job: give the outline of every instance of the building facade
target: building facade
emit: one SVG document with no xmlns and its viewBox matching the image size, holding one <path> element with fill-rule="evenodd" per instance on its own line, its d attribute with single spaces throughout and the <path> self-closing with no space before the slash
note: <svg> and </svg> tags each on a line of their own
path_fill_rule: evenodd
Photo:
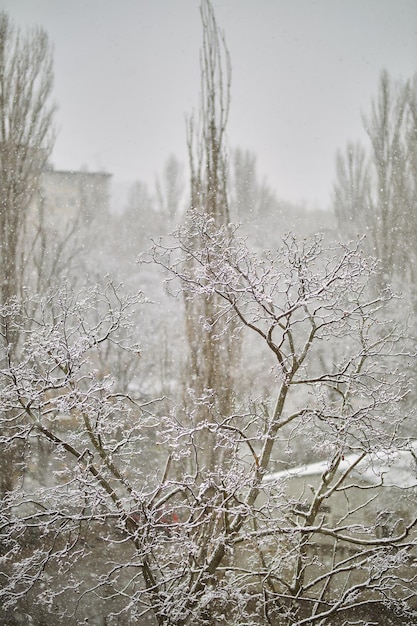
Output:
<svg viewBox="0 0 417 626">
<path fill-rule="evenodd" d="M 36 205 L 41 204 L 45 219 L 57 225 L 67 223 L 68 221 L 79 220 L 85 225 L 109 210 L 110 188 L 111 175 L 103 172 L 90 172 L 85 170 L 77 171 L 65 171 L 49 168 L 42 172 L 39 189 L 35 199 Z"/>
</svg>

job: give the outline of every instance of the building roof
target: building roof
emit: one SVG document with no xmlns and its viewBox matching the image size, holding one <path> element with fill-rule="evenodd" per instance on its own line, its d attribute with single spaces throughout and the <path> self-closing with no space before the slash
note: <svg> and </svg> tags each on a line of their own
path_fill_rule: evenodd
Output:
<svg viewBox="0 0 417 626">
<path fill-rule="evenodd" d="M 337 472 L 338 476 L 347 472 L 350 481 L 358 481 L 374 485 L 395 486 L 401 488 L 417 487 L 417 455 L 413 448 L 406 450 L 398 450 L 382 451 L 367 454 L 361 459 L 362 454 L 353 454 L 343 457 L 339 464 Z M 330 461 L 323 461 L 292 468 L 264 476 L 264 483 L 278 482 L 292 478 L 298 478 L 320 476 L 330 467 Z"/>
</svg>

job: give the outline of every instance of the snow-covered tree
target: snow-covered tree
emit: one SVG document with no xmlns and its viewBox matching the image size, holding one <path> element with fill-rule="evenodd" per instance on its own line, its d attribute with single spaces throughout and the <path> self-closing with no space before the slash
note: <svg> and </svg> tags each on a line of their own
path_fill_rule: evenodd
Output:
<svg viewBox="0 0 417 626">
<path fill-rule="evenodd" d="M 415 484 L 400 483 L 389 507 L 380 492 L 385 478 L 376 461 L 383 459 L 388 469 L 398 450 L 413 449 L 398 433 L 408 382 L 401 372 L 401 360 L 411 360 L 401 330 L 382 313 L 392 300 L 388 293 L 368 298 L 366 286 L 376 269 L 355 245 L 323 249 L 320 238 L 299 241 L 286 237 L 274 255 L 259 258 L 229 226 L 218 228 L 210 217 L 195 213 L 172 241 L 154 247 L 154 258 L 192 299 L 218 294 L 213 327 L 219 320 L 232 324 L 238 338 L 252 332 L 258 340 L 258 352 L 268 351 L 275 362 L 270 391 L 271 402 L 260 409 L 248 403 L 232 413 L 221 413 L 210 395 L 196 399 L 195 408 L 143 399 L 119 390 L 111 371 L 103 371 L 101 354 L 109 343 L 140 358 L 130 312 L 147 304 L 110 285 L 76 295 L 66 288 L 41 299 L 38 318 L 27 324 L 25 304 L 3 307 L 2 314 L 23 336 L 23 349 L 19 359 L 3 350 L 1 381 L 2 452 L 19 439 L 27 447 L 26 469 L 4 495 L 1 510 L 1 590 L 3 614 L 16 606 L 17 615 L 71 624 L 86 618 L 95 624 L 106 615 L 107 623 L 176 625 L 217 623 L 250 624 L 333 624 L 354 614 L 364 624 L 373 606 L 412 614 L 414 520 L 408 498 L 414 497 Z M 302 487 L 291 488 L 291 468 L 299 462 L 297 440 L 314 450 L 320 466 Z M 210 464 L 200 434 L 207 431 L 214 446 L 223 450 L 216 466 Z M 374 482 L 359 482 L 358 469 L 375 472 Z M 189 245 L 190 228 L 202 242 L 198 252 Z M 201 403 L 205 405 L 206 421 L 192 420 Z M 378 497 L 379 508 L 372 518 L 366 513 Z M 195 265 L 188 264 L 188 255 L 194 254 Z"/>
<path fill-rule="evenodd" d="M 68 284 L 0 303 L 0 451 L 2 488 L 0 512 L 0 620 L 3 624 L 124 626 L 313 625 L 415 623 L 416 539 L 416 446 L 403 427 L 413 416 L 407 401 L 412 381 L 407 374 L 415 365 L 415 349 L 398 319 L 399 299 L 386 288 L 374 291 L 380 265 L 362 252 L 361 243 L 329 245 L 323 237 L 282 236 L 268 252 L 252 245 L 229 220 L 228 173 L 223 144 L 229 100 L 229 61 L 209 1 L 203 1 L 202 126 L 189 125 L 192 202 L 184 222 L 171 235 L 154 242 L 135 275 L 128 275 L 128 289 L 143 275 L 154 302 L 110 281 L 76 291 Z M 190 367 L 169 370 L 174 383 L 161 385 L 160 354 L 179 350 L 184 300 L 188 327 Z M 162 271 L 175 298 L 158 302 L 154 284 Z M 156 310 L 166 306 L 172 323 L 162 339 Z M 143 187 L 137 187 L 137 209 L 149 195 Z M 10 336 L 20 336 L 20 350 L 11 349 Z M 235 384 L 236 374 L 251 388 L 249 393 Z M 186 398 L 172 388 L 181 380 Z M 239 347 L 251 336 L 250 352 Z M 150 316 L 158 330 L 151 338 Z M 251 168 L 251 158 L 240 160 Z"/>
</svg>

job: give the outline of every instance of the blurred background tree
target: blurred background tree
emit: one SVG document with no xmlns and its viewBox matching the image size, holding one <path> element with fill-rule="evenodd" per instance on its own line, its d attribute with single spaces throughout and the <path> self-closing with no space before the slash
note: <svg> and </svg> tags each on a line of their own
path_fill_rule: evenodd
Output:
<svg viewBox="0 0 417 626">
<path fill-rule="evenodd" d="M 30 203 L 38 187 L 40 176 L 50 155 L 54 140 L 53 117 L 55 108 L 51 101 L 53 78 L 52 51 L 46 32 L 41 28 L 36 28 L 23 36 L 13 25 L 6 12 L 0 12 L 0 19 L 0 243 L 0 257 L 2 269 L 0 296 L 2 305 L 20 294 L 23 266 L 25 262 L 24 235 L 27 225 Z"/>
<path fill-rule="evenodd" d="M 417 190 L 417 75 L 405 82 L 395 81 L 384 69 L 380 77 L 377 96 L 372 103 L 370 113 L 362 118 L 370 143 L 366 148 L 360 144 L 348 143 L 345 152 L 338 151 L 336 162 L 336 178 L 333 191 L 333 205 L 341 235 L 348 238 L 366 234 L 368 252 L 380 260 L 379 287 L 394 284 L 403 286 L 415 284 L 417 265 L 417 216 L 416 212 Z M 415 305 L 415 294 L 410 294 Z"/>
</svg>

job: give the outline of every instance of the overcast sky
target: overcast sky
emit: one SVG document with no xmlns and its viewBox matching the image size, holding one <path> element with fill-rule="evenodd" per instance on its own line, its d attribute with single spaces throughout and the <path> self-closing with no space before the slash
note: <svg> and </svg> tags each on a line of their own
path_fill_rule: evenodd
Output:
<svg viewBox="0 0 417 626">
<path fill-rule="evenodd" d="M 407 79 L 417 70 L 417 0 L 212 0 L 218 22 L 225 34 L 232 61 L 232 103 L 228 134 L 229 145 L 253 151 L 257 155 L 259 176 L 265 177 L 281 198 L 310 207 L 327 207 L 333 178 L 335 152 L 349 141 L 364 138 L 360 112 L 368 112 L 381 69 L 385 67 L 393 77 Z M 171 152 L 185 162 L 185 116 L 199 103 L 199 56 L 201 29 L 198 0 L 0 0 L 0 7 L 5 8 L 19 26 L 41 24 L 49 34 L 54 45 L 55 73 L 54 97 L 58 104 L 57 124 L 59 132 L 52 160 L 56 169 L 78 169 L 82 166 L 111 172 L 116 183 L 141 179 L 152 184 Z"/>
</svg>

